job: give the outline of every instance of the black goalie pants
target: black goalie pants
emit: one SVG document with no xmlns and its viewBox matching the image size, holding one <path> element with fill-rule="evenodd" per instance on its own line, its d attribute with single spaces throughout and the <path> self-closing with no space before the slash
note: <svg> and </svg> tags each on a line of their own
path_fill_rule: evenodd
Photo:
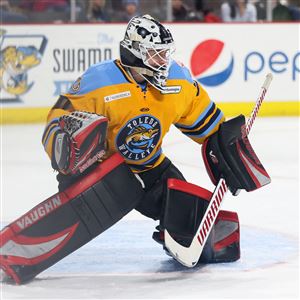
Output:
<svg viewBox="0 0 300 300">
<path fill-rule="evenodd" d="M 173 178 L 180 179 L 185 181 L 185 179 L 181 172 L 174 166 L 168 158 L 165 158 L 161 164 L 155 168 L 148 171 L 143 172 L 138 175 L 144 183 L 145 187 L 145 195 L 140 203 L 136 209 L 142 214 L 155 220 L 163 220 L 165 201 L 166 203 L 167 191 L 167 182 L 169 178 Z"/>
</svg>

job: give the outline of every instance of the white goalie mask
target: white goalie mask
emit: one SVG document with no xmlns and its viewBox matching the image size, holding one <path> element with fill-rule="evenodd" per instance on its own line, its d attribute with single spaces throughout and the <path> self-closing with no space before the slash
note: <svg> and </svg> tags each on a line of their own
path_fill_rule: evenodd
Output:
<svg viewBox="0 0 300 300">
<path fill-rule="evenodd" d="M 148 15 L 145 15 L 140 17 L 138 16 L 131 19 L 127 27 L 124 39 L 120 43 L 120 57 L 122 65 L 133 69 L 137 72 L 156 88 L 162 91 L 166 83 L 166 82 L 171 61 L 171 56 L 175 49 L 174 45 L 174 41 L 170 31 L 157 21 Z"/>
</svg>

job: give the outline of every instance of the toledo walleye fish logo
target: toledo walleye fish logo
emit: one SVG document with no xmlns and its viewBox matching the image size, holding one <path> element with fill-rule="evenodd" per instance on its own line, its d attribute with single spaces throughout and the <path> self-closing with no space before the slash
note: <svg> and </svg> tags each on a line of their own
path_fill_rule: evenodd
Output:
<svg viewBox="0 0 300 300">
<path fill-rule="evenodd" d="M 9 46 L 2 50 L 1 51 L 1 58 L 0 72 L 1 86 L 4 90 L 10 94 L 19 95 L 26 93 L 30 89 L 32 85 L 27 83 L 27 74 L 28 70 L 40 64 L 41 60 L 41 56 L 37 50 L 33 47 L 21 47 Z"/>
<path fill-rule="evenodd" d="M 150 115 L 142 115 L 131 120 L 122 128 L 116 138 L 116 146 L 119 151 L 126 159 L 136 161 L 141 160 L 147 157 L 152 153 L 156 146 L 160 138 L 161 127 L 159 121 L 154 117 Z"/>
<path fill-rule="evenodd" d="M 3 95 L 2 101 L 20 101 L 19 96 L 28 92 L 33 85 L 33 82 L 29 83 L 28 80 L 28 71 L 41 63 L 43 54 L 48 40 L 43 35 L 7 35 L 4 30 L 1 34 L 0 45 L 0 88 Z"/>
</svg>

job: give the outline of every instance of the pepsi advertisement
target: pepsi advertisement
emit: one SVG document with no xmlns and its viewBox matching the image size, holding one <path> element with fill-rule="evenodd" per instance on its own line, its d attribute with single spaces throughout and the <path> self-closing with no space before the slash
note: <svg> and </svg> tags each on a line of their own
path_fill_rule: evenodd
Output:
<svg viewBox="0 0 300 300">
<path fill-rule="evenodd" d="M 177 42 L 177 54 L 185 65 L 189 67 L 193 76 L 204 86 L 217 102 L 235 102 L 254 101 L 262 81 L 267 73 L 272 73 L 274 77 L 272 87 L 268 92 L 268 101 L 291 102 L 299 102 L 300 51 L 299 46 L 300 24 L 277 23 L 269 24 L 243 24 L 181 25 L 174 25 L 173 31 Z"/>
</svg>

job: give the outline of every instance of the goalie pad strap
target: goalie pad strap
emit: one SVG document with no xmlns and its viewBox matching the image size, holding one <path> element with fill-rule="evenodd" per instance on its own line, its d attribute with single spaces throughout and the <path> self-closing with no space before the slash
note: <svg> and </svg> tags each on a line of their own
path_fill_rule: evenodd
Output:
<svg viewBox="0 0 300 300">
<path fill-rule="evenodd" d="M 49 198 L 38 205 L 18 219 L 7 226 L 0 233 L 0 267 L 17 283 L 22 283 L 30 280 L 40 273 L 100 234 L 119 220 L 135 207 L 144 194 L 142 187 L 119 154 L 115 154 L 99 165 L 91 172 L 64 191 Z"/>
</svg>

